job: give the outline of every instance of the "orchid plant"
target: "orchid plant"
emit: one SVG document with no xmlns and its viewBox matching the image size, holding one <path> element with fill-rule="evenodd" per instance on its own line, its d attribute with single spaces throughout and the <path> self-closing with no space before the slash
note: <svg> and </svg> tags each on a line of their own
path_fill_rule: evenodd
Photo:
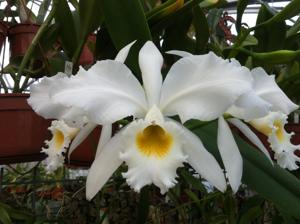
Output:
<svg viewBox="0 0 300 224">
<path fill-rule="evenodd" d="M 176 170 L 185 163 L 189 163 L 197 172 L 220 191 L 226 191 L 226 175 L 232 189 L 235 193 L 240 187 L 243 167 L 242 159 L 235 141 L 225 118 L 239 129 L 269 157 L 267 151 L 259 140 L 242 120 L 249 123 L 257 129 L 267 133 L 279 164 L 290 169 L 298 168 L 296 161 L 300 160 L 293 153 L 298 146 L 290 144 L 290 135 L 283 130 L 286 119 L 274 118 L 271 122 L 268 116 L 275 117 L 271 114 L 287 114 L 298 108 L 285 95 L 279 88 L 273 78 L 268 76 L 263 69 L 258 68 L 251 71 L 234 60 L 225 60 L 217 56 L 212 52 L 202 55 L 192 55 L 186 52 L 176 51 L 168 52 L 184 57 L 172 65 L 164 81 L 161 74 L 161 69 L 163 65 L 163 58 L 160 52 L 152 42 L 148 41 L 140 50 L 138 60 L 142 76 L 143 84 L 142 86 L 124 62 L 133 43 L 128 45 L 120 51 L 115 60 L 107 60 L 99 61 L 88 70 L 80 69 L 76 75 L 71 77 L 61 74 L 46 79 L 32 88 L 31 95 L 28 101 L 35 111 L 46 118 L 53 118 L 62 120 L 75 129 L 78 133 L 71 145 L 71 153 L 97 124 L 103 125 L 103 130 L 97 150 L 96 157 L 90 169 L 86 186 L 86 199 L 92 199 L 103 186 L 116 169 L 124 162 L 128 167 L 128 171 L 122 174 L 127 182 L 135 191 L 139 192 L 141 188 L 152 183 L 158 187 L 163 194 L 176 184 Z M 191 131 L 182 125 L 191 118 L 206 122 L 218 119 L 218 136 L 217 143 L 225 168 L 225 174 L 214 156 L 208 152 L 198 137 Z M 60 159 L 70 141 L 70 135 L 75 131 L 54 131 L 53 139 L 49 142 L 47 151 L 50 159 L 51 152 L 55 151 Z M 127 117 L 132 117 L 131 122 L 123 128 L 111 138 L 111 124 Z M 260 85 L 261 79 L 265 79 L 267 85 Z M 56 122 L 50 127 L 53 131 Z"/>
</svg>

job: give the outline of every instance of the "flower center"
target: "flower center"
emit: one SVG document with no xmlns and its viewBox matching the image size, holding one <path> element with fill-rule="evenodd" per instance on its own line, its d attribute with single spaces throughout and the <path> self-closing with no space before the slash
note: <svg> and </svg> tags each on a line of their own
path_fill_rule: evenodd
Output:
<svg viewBox="0 0 300 224">
<path fill-rule="evenodd" d="M 165 130 L 158 125 L 151 125 L 147 127 L 143 130 L 144 131 L 139 132 L 136 137 L 136 141 L 137 147 L 141 153 L 149 157 L 154 156 L 158 158 L 162 158 L 167 155 L 171 148 L 173 142 L 173 138 L 170 134 L 165 132 Z"/>
<path fill-rule="evenodd" d="M 64 136 L 63 132 L 62 132 L 59 130 L 55 130 L 54 136 L 55 148 L 58 152 L 59 151 L 62 149 L 62 146 L 64 142 Z"/>
</svg>

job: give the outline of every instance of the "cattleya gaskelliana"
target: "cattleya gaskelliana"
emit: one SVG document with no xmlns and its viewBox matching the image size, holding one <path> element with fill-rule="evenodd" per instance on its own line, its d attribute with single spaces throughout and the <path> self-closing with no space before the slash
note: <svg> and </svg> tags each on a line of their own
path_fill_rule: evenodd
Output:
<svg viewBox="0 0 300 224">
<path fill-rule="evenodd" d="M 117 168 L 124 162 L 128 167 L 128 171 L 123 175 L 131 187 L 138 191 L 144 186 L 153 183 L 164 193 L 176 183 L 176 170 L 186 162 L 190 164 L 193 168 L 220 191 L 226 191 L 226 182 L 223 171 L 213 156 L 206 150 L 201 141 L 195 134 L 181 124 L 188 120 L 195 119 L 203 121 L 210 121 L 219 118 L 218 143 L 231 186 L 235 192 L 240 184 L 242 168 L 242 160 L 228 125 L 223 116 L 238 100 L 246 94 L 253 91 L 253 78 L 250 71 L 235 61 L 224 60 L 211 52 L 205 55 L 189 55 L 177 61 L 170 69 L 164 81 L 162 80 L 161 69 L 163 62 L 162 55 L 153 43 L 148 41 L 141 49 L 139 53 L 139 63 L 142 74 L 143 87 L 127 67 L 119 60 L 107 60 L 99 61 L 87 71 L 81 68 L 75 76 L 69 77 L 61 77 L 58 82 L 52 82 L 47 87 L 47 92 L 43 102 L 48 101 L 51 109 L 48 110 L 35 100 L 28 100 L 34 109 L 42 115 L 46 111 L 48 117 L 64 119 L 66 112 L 62 113 L 62 109 L 75 110 L 74 114 L 80 114 L 86 119 L 86 123 L 81 127 L 75 145 L 87 135 L 96 124 L 103 125 L 105 137 L 101 137 L 96 156 L 87 178 L 86 195 L 89 200 L 99 191 Z M 133 116 L 132 121 L 111 138 L 111 124 L 128 116 Z M 126 46 L 119 54 L 125 60 L 130 46 Z M 37 91 L 32 91 L 31 99 L 38 98 Z M 181 123 L 172 119 L 173 115 L 178 115 Z M 239 159 L 230 165 L 230 157 Z M 74 116 L 71 120 L 76 121 L 79 116 Z M 266 105 L 258 105 L 264 109 Z M 39 83 L 35 88 L 39 90 Z M 270 109 L 268 104 L 266 112 Z M 251 102 L 256 106 L 257 102 Z M 262 113 L 260 117 L 266 114 Z"/>
</svg>

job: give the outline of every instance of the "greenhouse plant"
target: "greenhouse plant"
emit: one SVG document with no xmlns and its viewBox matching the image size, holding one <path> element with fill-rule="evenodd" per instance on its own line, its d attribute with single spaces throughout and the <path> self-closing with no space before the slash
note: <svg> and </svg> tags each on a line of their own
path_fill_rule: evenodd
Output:
<svg viewBox="0 0 300 224">
<path fill-rule="evenodd" d="M 265 1 L 240 0 L 236 1 L 208 0 L 0 0 L 0 38 L 2 63 L 0 79 L 0 223 L 229 223 L 300 223 L 300 183 L 299 179 L 300 149 L 299 107 L 300 53 L 300 0 L 280 1 L 281 6 Z M 256 22 L 245 19 L 253 8 Z"/>
</svg>

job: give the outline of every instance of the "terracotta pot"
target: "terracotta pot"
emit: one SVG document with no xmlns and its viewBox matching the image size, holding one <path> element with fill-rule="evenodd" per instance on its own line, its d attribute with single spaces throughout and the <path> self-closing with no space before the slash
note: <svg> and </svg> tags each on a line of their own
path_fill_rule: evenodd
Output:
<svg viewBox="0 0 300 224">
<path fill-rule="evenodd" d="M 0 51 L 2 47 L 5 42 L 6 37 L 7 35 L 8 27 L 4 22 L 0 21 Z"/>
<path fill-rule="evenodd" d="M 33 39 L 37 32 L 40 26 L 36 24 L 17 24 L 12 26 L 11 26 L 8 31 L 8 36 L 10 44 L 10 57 L 13 58 L 21 56 L 24 56 Z"/>
<path fill-rule="evenodd" d="M 36 114 L 27 103 L 28 94 L 0 94 L 0 158 L 0 164 L 5 164 L 23 162 L 38 161 L 44 159 L 45 155 L 40 152 L 45 140 L 51 136 L 47 129 L 50 124 L 50 121 L 44 119 Z"/>
<path fill-rule="evenodd" d="M 81 53 L 80 57 L 78 61 L 79 65 L 89 65 L 93 64 L 94 60 L 94 52 L 88 47 L 90 43 L 91 44 L 95 44 L 96 42 L 96 35 L 94 34 L 90 34 L 87 39 L 87 41 L 84 46 Z"/>
<path fill-rule="evenodd" d="M 51 134 L 48 130 L 48 128 L 51 124 L 51 120 L 46 120 L 35 113 L 27 103 L 28 94 L 0 94 L 0 134 L 1 138 L 0 147 L 0 164 L 5 164 L 22 162 L 39 161 L 45 158 L 46 154 L 40 153 L 46 139 L 51 139 Z M 72 154 L 70 160 L 69 166 L 89 167 L 93 161 L 101 131 L 101 127 L 99 127 L 94 130 Z"/>
</svg>

